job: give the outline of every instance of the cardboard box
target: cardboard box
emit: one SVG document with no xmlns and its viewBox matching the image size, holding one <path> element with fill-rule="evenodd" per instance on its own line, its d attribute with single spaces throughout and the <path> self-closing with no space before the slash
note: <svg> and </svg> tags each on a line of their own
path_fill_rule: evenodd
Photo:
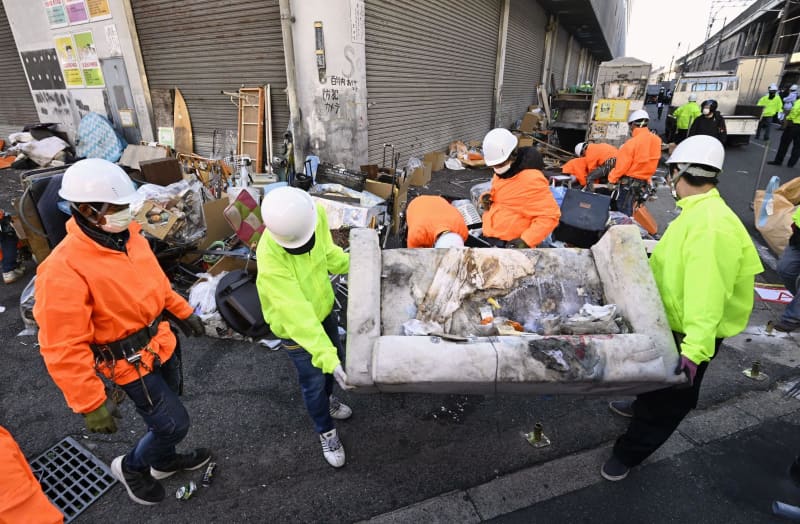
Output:
<svg viewBox="0 0 800 524">
<path fill-rule="evenodd" d="M 533 138 L 530 137 L 520 136 L 518 138 L 518 147 L 529 147 L 533 146 Z"/>
<path fill-rule="evenodd" d="M 431 162 L 431 171 L 434 172 L 444 169 L 446 157 L 445 153 L 439 152 L 431 152 L 424 155 L 424 162 Z"/>
<path fill-rule="evenodd" d="M 409 185 L 416 186 L 425 186 L 431 181 L 432 166 L 431 162 L 427 161 L 423 161 L 423 167 L 417 169 L 413 171 L 409 177 Z"/>
<path fill-rule="evenodd" d="M 365 190 L 386 200 L 390 197 L 391 193 L 392 184 L 390 183 L 376 181 L 378 180 L 367 179 L 365 182 Z"/>
<path fill-rule="evenodd" d="M 180 162 L 174 158 L 160 158 L 162 159 L 140 160 L 139 163 L 142 179 L 148 183 L 164 186 L 183 180 L 183 174 Z"/>
<path fill-rule="evenodd" d="M 543 115 L 539 113 L 527 112 L 524 116 L 520 125 L 519 130 L 523 132 L 529 133 L 540 130 Z"/>
<path fill-rule="evenodd" d="M 178 220 L 178 216 L 166 209 L 150 201 L 145 201 L 138 213 L 136 214 L 135 219 L 141 226 L 143 231 L 160 240 L 164 240 L 171 231 Z"/>
</svg>

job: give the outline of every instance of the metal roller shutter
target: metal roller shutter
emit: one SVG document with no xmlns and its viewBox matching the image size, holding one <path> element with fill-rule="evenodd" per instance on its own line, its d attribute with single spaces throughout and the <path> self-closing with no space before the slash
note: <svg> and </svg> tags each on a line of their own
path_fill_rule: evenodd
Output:
<svg viewBox="0 0 800 524">
<path fill-rule="evenodd" d="M 555 88 L 557 89 L 562 89 L 565 71 L 567 53 L 569 41 L 569 33 L 563 27 L 558 26 L 557 39 L 554 54 L 551 61 L 554 78 Z"/>
<path fill-rule="evenodd" d="M 580 84 L 583 80 L 578 77 L 578 69 L 581 53 L 581 48 L 580 44 L 577 40 L 573 40 L 569 69 L 567 76 L 568 85 Z"/>
<path fill-rule="evenodd" d="M 288 102 L 285 95 L 286 73 L 278 1 L 246 0 L 216 2 L 137 0 L 131 2 L 149 86 L 162 89 L 179 88 L 185 98 L 192 123 L 195 153 L 206 156 L 211 155 L 215 129 L 236 131 L 238 123 L 237 107 L 221 91 L 237 91 L 241 86 L 256 87 L 271 84 L 273 143 L 280 144 L 289 120 Z"/>
<path fill-rule="evenodd" d="M 529 105 L 537 102 L 536 88 L 541 81 L 547 18 L 547 14 L 535 0 L 511 0 L 510 8 L 500 116 L 501 125 L 508 126 L 523 116 Z"/>
<path fill-rule="evenodd" d="M 481 139 L 492 124 L 493 92 L 501 0 L 444 0 L 436 2 L 417 2 L 409 0 L 365 0 L 366 36 L 366 58 L 369 134 L 368 145 L 370 163 L 381 163 L 383 143 L 393 143 L 401 156 L 401 163 L 411 155 L 419 155 L 432 150 L 443 150 L 451 140 Z"/>
<path fill-rule="evenodd" d="M 0 105 L 0 138 L 4 138 L 12 132 L 21 131 L 24 124 L 39 123 L 39 118 L 33 102 L 32 96 L 12 32 L 7 17 L 4 6 L 0 2 L 0 69 L 3 73 L 2 98 Z"/>
</svg>

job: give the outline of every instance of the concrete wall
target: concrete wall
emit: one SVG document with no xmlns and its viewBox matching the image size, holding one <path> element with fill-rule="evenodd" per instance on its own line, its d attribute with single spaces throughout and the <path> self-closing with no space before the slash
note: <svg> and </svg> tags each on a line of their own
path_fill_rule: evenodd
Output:
<svg viewBox="0 0 800 524">
<path fill-rule="evenodd" d="M 92 30 L 97 55 L 100 60 L 113 57 L 123 57 L 131 90 L 136 117 L 143 140 L 153 140 L 145 89 L 143 85 L 143 70 L 140 66 L 130 28 L 126 0 L 108 0 L 112 18 L 51 29 L 44 2 L 28 0 L 3 0 L 9 21 L 18 49 L 21 53 L 55 48 L 55 38 Z M 58 122 L 61 127 L 73 140 L 81 117 L 90 111 L 109 116 L 109 94 L 106 88 L 83 88 L 61 89 L 32 89 L 33 98 L 41 122 Z"/>
<path fill-rule="evenodd" d="M 366 77 L 364 36 L 365 30 L 363 0 L 292 0 L 292 9 L 295 19 L 293 26 L 293 40 L 295 51 L 297 94 L 303 132 L 295 138 L 298 148 L 305 154 L 315 154 L 324 160 L 343 164 L 351 169 L 367 162 L 367 142 Z M 322 79 L 317 66 L 315 22 L 322 22 L 325 52 L 325 70 Z"/>
</svg>

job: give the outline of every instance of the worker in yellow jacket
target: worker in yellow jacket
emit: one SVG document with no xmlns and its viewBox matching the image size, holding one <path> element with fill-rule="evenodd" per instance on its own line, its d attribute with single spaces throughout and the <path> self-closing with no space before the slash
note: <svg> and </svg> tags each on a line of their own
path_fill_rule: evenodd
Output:
<svg viewBox="0 0 800 524">
<path fill-rule="evenodd" d="M 675 120 L 675 125 L 676 131 L 670 142 L 678 144 L 688 136 L 688 132 L 695 119 L 702 114 L 701 109 L 697 102 L 697 95 L 693 93 L 688 96 L 688 102 L 675 109 L 671 115 Z"/>
<path fill-rule="evenodd" d="M 763 107 L 763 109 L 755 137 L 756 139 L 760 139 L 760 135 L 762 128 L 764 131 L 764 141 L 769 140 L 771 125 L 775 117 L 783 108 L 783 102 L 780 96 L 777 95 L 778 87 L 774 82 L 768 89 L 768 93 L 760 98 L 756 105 Z"/>
<path fill-rule="evenodd" d="M 350 389 L 340 359 L 344 357 L 338 329 L 338 318 L 333 310 L 334 293 L 328 274 L 346 274 L 349 270 L 349 255 L 333 243 L 325 211 L 321 206 L 317 206 L 306 192 L 294 187 L 281 187 L 271 191 L 264 197 L 261 207 L 265 231 L 258 244 L 257 253 L 258 273 L 256 283 L 264 317 L 273 333 L 281 339 L 282 346 L 296 367 L 305 405 L 314 423 L 322 448 L 324 457 L 332 467 L 342 467 L 345 463 L 345 451 L 333 422 L 349 418 L 353 411 L 332 394 L 334 380 L 344 389 Z"/>
<path fill-rule="evenodd" d="M 650 264 L 680 354 L 676 374 L 685 373 L 689 387 L 671 387 L 638 395 L 634 401 L 613 401 L 609 406 L 613 412 L 631 418 L 627 432 L 616 441 L 612 457 L 602 466 L 601 475 L 608 480 L 616 481 L 624 479 L 631 468 L 639 464 L 663 444 L 689 412 L 696 407 L 702 381 L 707 368 L 725 338 L 738 334 L 746 327 L 753 305 L 754 276 L 763 270 L 758 254 L 746 229 L 734 212 L 726 205 L 716 188 L 724 161 L 724 147 L 713 137 L 700 135 L 688 138 L 679 144 L 667 162 L 670 172 L 670 181 L 682 212 L 669 226 L 652 253 Z"/>
</svg>

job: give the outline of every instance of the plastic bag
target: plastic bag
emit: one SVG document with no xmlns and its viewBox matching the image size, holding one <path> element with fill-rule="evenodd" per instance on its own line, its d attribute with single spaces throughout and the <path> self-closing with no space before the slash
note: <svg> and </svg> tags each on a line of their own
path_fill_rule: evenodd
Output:
<svg viewBox="0 0 800 524">
<path fill-rule="evenodd" d="M 35 335 L 38 330 L 38 325 L 33 315 L 33 309 L 35 302 L 35 296 L 34 298 L 36 276 L 34 275 L 22 291 L 20 298 L 20 314 L 25 326 L 24 330 L 18 334 L 18 336 L 31 335 Z"/>
<path fill-rule="evenodd" d="M 766 188 L 763 200 L 760 208 L 757 226 L 762 228 L 766 226 L 769 217 L 773 215 L 774 192 L 780 187 L 780 178 L 776 176 L 772 176 Z"/>
<path fill-rule="evenodd" d="M 445 160 L 445 165 L 447 169 L 452 170 L 461 170 L 465 169 L 461 163 L 457 158 L 449 158 Z"/>
<path fill-rule="evenodd" d="M 407 163 L 406 172 L 411 173 L 418 168 L 423 167 L 423 162 L 415 157 L 409 157 Z"/>
<path fill-rule="evenodd" d="M 191 287 L 188 301 L 198 314 L 203 315 L 209 315 L 217 310 L 215 295 L 216 290 L 220 280 L 227 274 L 226 270 L 217 275 L 212 275 L 208 273 L 201 273 L 197 275 L 200 280 Z"/>
<path fill-rule="evenodd" d="M 136 191 L 143 200 L 131 204 L 131 210 L 136 221 L 140 223 L 145 234 L 173 244 L 192 244 L 202 239 L 206 233 L 206 224 L 203 210 L 202 193 L 203 186 L 197 179 L 191 182 L 184 180 L 167 186 L 162 186 L 151 184 L 144 184 Z M 151 215 L 156 206 L 164 212 L 160 222 Z"/>
</svg>

